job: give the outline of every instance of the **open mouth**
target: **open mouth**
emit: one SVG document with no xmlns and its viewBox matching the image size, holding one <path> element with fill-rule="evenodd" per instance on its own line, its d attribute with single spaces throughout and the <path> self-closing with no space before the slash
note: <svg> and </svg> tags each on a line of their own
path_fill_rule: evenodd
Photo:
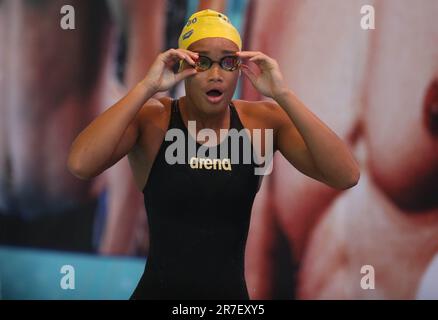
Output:
<svg viewBox="0 0 438 320">
<path fill-rule="evenodd" d="M 206 92 L 208 100 L 212 103 L 219 103 L 223 96 L 223 92 L 217 89 L 213 89 Z"/>
<path fill-rule="evenodd" d="M 214 89 L 207 92 L 207 94 L 208 96 L 213 97 L 218 97 L 222 95 L 222 92 L 218 90 Z"/>
</svg>

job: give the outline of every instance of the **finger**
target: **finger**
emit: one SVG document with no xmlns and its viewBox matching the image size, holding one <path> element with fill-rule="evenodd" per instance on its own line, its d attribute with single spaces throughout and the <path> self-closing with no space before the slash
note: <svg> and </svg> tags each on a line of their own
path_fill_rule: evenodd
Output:
<svg viewBox="0 0 438 320">
<path fill-rule="evenodd" d="M 240 55 L 240 57 L 244 59 L 249 59 L 247 60 L 256 64 L 256 65 L 260 67 L 268 65 L 273 61 L 271 58 L 264 54 L 260 52 L 251 52 L 253 51 L 244 53 L 245 57 L 244 57 Z"/>
<path fill-rule="evenodd" d="M 266 56 L 262 54 L 258 55 L 257 55 L 250 58 L 249 61 L 253 62 L 257 64 L 269 62 L 269 58 Z"/>
<path fill-rule="evenodd" d="M 192 68 L 188 69 L 186 69 L 176 74 L 175 73 L 175 78 L 176 82 L 178 82 L 188 77 L 195 75 L 197 73 L 196 69 Z"/>
<path fill-rule="evenodd" d="M 246 69 L 252 73 L 253 74 L 257 76 L 260 72 L 261 74 L 261 69 L 258 65 L 254 63 L 255 64 L 252 64 L 256 70 L 253 69 L 248 65 L 242 63 L 241 66 L 242 69 Z"/>
<path fill-rule="evenodd" d="M 185 53 L 178 49 L 171 49 L 167 51 L 166 50 L 165 56 L 166 54 L 166 60 L 172 60 L 172 62 L 174 61 L 185 60 L 191 64 L 192 62 L 194 65 L 194 61 Z"/>
<path fill-rule="evenodd" d="M 189 65 L 194 66 L 195 66 L 196 63 L 195 62 L 190 56 L 186 55 L 184 55 L 184 59 L 182 60 L 185 60 Z"/>
<path fill-rule="evenodd" d="M 184 49 L 177 49 L 187 54 L 193 59 L 197 59 L 199 57 L 199 53 Z"/>
<path fill-rule="evenodd" d="M 241 68 L 246 69 L 250 69 L 251 71 L 251 68 L 249 67 L 250 66 L 242 63 L 240 66 Z"/>
<path fill-rule="evenodd" d="M 244 59 L 251 58 L 253 57 L 261 54 L 261 52 L 255 51 L 239 51 L 241 52 L 236 52 L 236 55 Z"/>
<path fill-rule="evenodd" d="M 178 52 L 182 53 L 185 58 L 183 59 L 186 61 L 191 65 L 194 66 L 195 64 L 195 59 L 196 61 L 199 57 L 199 54 L 188 50 L 182 49 L 177 49 Z"/>
<path fill-rule="evenodd" d="M 257 77 L 255 73 L 247 66 L 243 64 L 241 69 L 245 76 L 247 76 L 253 85 L 254 85 Z"/>
<path fill-rule="evenodd" d="M 171 63 L 173 64 L 182 60 L 186 61 L 188 64 L 193 66 L 195 65 L 195 61 L 186 53 L 182 51 L 179 49 L 171 49 L 166 52 L 167 56 L 165 60 L 166 60 L 167 63 Z"/>
<path fill-rule="evenodd" d="M 243 65 L 241 69 L 241 70 L 247 74 L 249 74 L 255 77 L 257 76 L 255 72 L 252 69 L 245 65 Z"/>
</svg>

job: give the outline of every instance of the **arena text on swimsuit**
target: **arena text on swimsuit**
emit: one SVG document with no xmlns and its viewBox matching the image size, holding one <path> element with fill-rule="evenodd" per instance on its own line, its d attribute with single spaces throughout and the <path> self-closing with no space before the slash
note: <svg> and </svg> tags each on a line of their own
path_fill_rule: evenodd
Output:
<svg viewBox="0 0 438 320">
<path fill-rule="evenodd" d="M 165 156 L 166 162 L 171 165 L 176 164 L 184 164 L 188 161 L 192 169 L 221 170 L 227 170 L 232 171 L 233 164 L 250 164 L 252 159 L 257 166 L 254 169 L 254 175 L 269 175 L 272 171 L 273 164 L 272 160 L 273 156 L 273 129 L 253 129 L 252 132 L 248 129 L 236 130 L 238 129 L 220 129 L 219 137 L 220 143 L 218 144 L 217 134 L 214 130 L 206 128 L 200 130 L 196 134 L 196 121 L 188 121 L 188 129 L 189 135 L 194 138 L 186 140 L 184 131 L 175 127 L 167 131 L 165 141 L 173 141 L 166 149 Z M 197 141 L 208 141 L 197 150 Z M 218 145 L 219 153 L 217 155 L 217 149 L 208 147 Z M 242 142 L 242 150 L 240 147 L 240 142 Z"/>
</svg>

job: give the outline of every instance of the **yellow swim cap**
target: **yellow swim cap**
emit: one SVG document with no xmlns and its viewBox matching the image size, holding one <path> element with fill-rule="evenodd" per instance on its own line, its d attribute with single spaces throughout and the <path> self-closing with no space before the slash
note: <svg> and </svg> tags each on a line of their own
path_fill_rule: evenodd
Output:
<svg viewBox="0 0 438 320">
<path fill-rule="evenodd" d="M 228 39 L 235 43 L 241 51 L 242 43 L 241 38 L 237 30 L 230 22 L 227 16 L 214 10 L 207 9 L 195 13 L 191 16 L 183 29 L 179 38 L 178 44 L 179 48 L 186 49 L 194 42 L 205 38 L 219 37 Z"/>
</svg>

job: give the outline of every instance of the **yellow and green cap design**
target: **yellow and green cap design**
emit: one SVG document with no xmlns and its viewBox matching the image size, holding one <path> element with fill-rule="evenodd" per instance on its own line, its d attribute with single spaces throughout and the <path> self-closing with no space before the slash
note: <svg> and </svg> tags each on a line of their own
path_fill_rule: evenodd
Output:
<svg viewBox="0 0 438 320">
<path fill-rule="evenodd" d="M 235 43 L 241 51 L 242 45 L 241 38 L 236 28 L 232 25 L 227 16 L 214 10 L 207 9 L 195 13 L 191 16 L 181 32 L 178 43 L 179 48 L 186 49 L 193 43 L 204 38 L 209 38 L 218 37 L 227 39 Z"/>
</svg>

